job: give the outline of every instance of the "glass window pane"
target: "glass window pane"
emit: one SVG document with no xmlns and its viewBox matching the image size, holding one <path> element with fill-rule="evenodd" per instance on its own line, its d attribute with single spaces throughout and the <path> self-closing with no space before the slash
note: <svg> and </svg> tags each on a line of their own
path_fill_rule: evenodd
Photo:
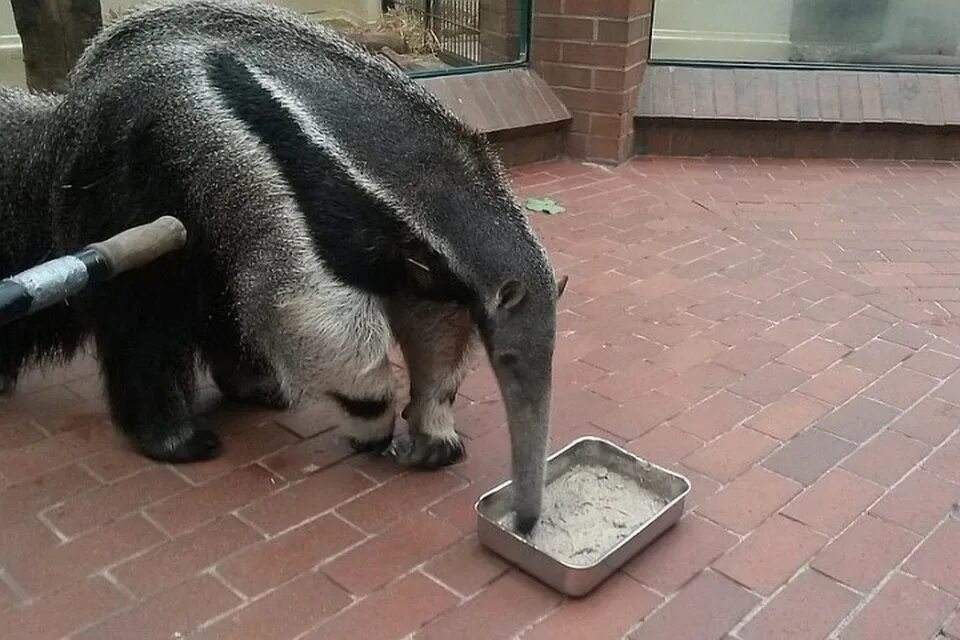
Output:
<svg viewBox="0 0 960 640">
<path fill-rule="evenodd" d="M 960 0 L 655 0 L 651 59 L 658 60 L 740 62 L 848 64 L 882 66 L 960 66 Z"/>
</svg>

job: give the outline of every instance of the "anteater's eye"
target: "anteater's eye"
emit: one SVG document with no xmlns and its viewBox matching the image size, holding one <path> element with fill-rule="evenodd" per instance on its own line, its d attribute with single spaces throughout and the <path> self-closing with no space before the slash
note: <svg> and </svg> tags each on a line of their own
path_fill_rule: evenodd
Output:
<svg viewBox="0 0 960 640">
<path fill-rule="evenodd" d="M 512 366 L 517 364 L 519 358 L 517 354 L 513 353 L 504 353 L 499 356 L 499 362 L 504 366 Z"/>
</svg>

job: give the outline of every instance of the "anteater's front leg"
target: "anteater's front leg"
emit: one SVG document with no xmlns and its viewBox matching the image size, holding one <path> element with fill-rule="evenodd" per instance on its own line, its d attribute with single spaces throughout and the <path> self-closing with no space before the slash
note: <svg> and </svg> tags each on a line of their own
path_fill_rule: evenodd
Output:
<svg viewBox="0 0 960 640">
<path fill-rule="evenodd" d="M 459 387 L 467 371 L 468 357 L 474 337 L 474 329 L 468 310 L 458 305 L 437 303 L 405 295 L 392 298 L 388 305 L 388 313 L 395 336 L 401 347 L 410 377 L 410 403 L 404 413 L 410 425 L 412 442 L 412 448 L 407 462 L 413 466 L 435 468 L 455 463 L 463 456 L 464 449 L 460 436 L 456 433 L 453 406 Z"/>
</svg>

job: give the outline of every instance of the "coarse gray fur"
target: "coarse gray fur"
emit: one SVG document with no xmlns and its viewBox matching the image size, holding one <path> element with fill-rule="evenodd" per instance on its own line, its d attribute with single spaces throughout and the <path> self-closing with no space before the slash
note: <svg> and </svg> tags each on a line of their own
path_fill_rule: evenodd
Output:
<svg viewBox="0 0 960 640">
<path fill-rule="evenodd" d="M 167 0 L 144 3 L 104 28 L 79 60 L 63 97 L 34 97 L 15 90 L 0 91 L 0 230 L 0 277 L 167 213 L 179 217 L 189 232 L 185 250 L 109 284 L 74 307 L 0 332 L 0 377 L 13 378 L 28 362 L 70 355 L 88 332 L 94 334 L 116 422 L 148 456 L 179 461 L 215 456 L 216 436 L 197 428 L 189 410 L 194 385 L 188 366 L 198 354 L 228 395 L 284 407 L 302 395 L 335 397 L 342 407 L 344 427 L 359 449 L 384 446 L 392 436 L 395 419 L 393 381 L 387 353 L 394 338 L 399 342 L 411 373 L 411 402 L 405 411 L 414 437 L 409 463 L 432 468 L 451 463 L 463 453 L 451 408 L 476 334 L 480 336 L 497 376 L 508 414 L 519 517 L 530 527 L 539 515 L 549 426 L 550 384 L 558 289 L 548 257 L 510 190 L 504 170 L 487 144 L 412 80 L 345 39 L 288 10 L 252 0 Z M 38 336 L 42 328 L 60 338 Z M 14 348 L 16 336 L 30 339 Z"/>
</svg>

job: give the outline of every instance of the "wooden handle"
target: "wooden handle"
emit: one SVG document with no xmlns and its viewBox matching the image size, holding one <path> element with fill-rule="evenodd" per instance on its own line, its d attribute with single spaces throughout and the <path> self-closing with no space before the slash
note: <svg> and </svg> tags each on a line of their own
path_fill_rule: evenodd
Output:
<svg viewBox="0 0 960 640">
<path fill-rule="evenodd" d="M 187 238 L 186 229 L 179 220 L 171 216 L 163 216 L 153 222 L 126 230 L 104 241 L 92 244 L 88 248 L 101 252 L 111 271 L 111 277 L 147 264 L 167 253 L 180 249 L 185 245 Z"/>
</svg>

